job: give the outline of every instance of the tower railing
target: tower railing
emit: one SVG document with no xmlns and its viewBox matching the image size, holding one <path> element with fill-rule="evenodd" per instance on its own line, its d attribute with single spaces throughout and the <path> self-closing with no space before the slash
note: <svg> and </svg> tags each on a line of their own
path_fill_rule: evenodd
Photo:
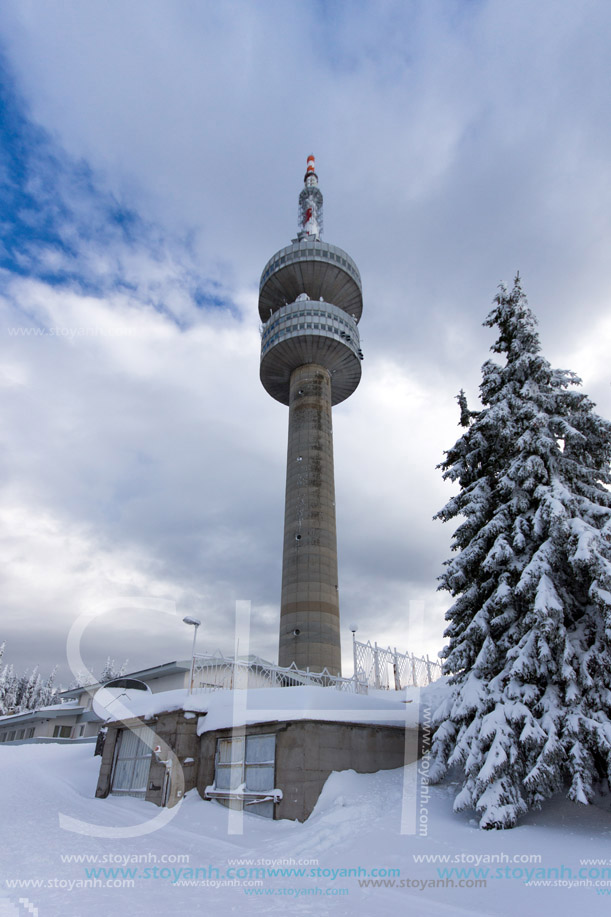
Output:
<svg viewBox="0 0 611 917">
<path fill-rule="evenodd" d="M 333 263 L 341 267 L 348 272 L 353 279 L 357 282 L 360 289 L 361 281 L 360 274 L 355 262 L 343 249 L 329 243 L 318 240 L 296 242 L 281 249 L 272 256 L 264 267 L 260 282 L 261 290 L 270 276 L 285 265 L 300 261 L 311 260 L 318 260 Z"/>
<path fill-rule="evenodd" d="M 360 343 L 359 331 L 356 321 L 343 310 L 329 303 L 304 299 L 286 305 L 275 311 L 261 329 L 261 355 L 262 359 L 272 346 L 291 338 L 307 335 L 334 340 L 349 347 L 359 359 L 363 358 Z"/>
</svg>

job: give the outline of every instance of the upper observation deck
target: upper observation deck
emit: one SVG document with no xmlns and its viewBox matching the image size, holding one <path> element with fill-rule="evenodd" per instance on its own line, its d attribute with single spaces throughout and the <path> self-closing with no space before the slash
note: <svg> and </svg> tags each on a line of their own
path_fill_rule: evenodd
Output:
<svg viewBox="0 0 611 917">
<path fill-rule="evenodd" d="M 262 321 L 266 322 L 277 309 L 296 301 L 300 294 L 306 293 L 312 301 L 321 300 L 336 306 L 359 322 L 363 307 L 361 280 L 356 264 L 345 251 L 338 247 L 314 238 L 304 238 L 289 245 L 275 253 L 265 266 L 260 281 L 259 314 Z"/>
</svg>

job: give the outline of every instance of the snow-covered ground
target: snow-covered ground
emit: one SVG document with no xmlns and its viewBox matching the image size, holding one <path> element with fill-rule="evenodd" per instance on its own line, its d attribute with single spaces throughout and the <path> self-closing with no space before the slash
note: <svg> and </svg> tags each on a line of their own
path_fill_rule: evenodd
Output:
<svg viewBox="0 0 611 917">
<path fill-rule="evenodd" d="M 73 833 L 60 827 L 60 814 L 95 825 L 122 827 L 139 824 L 161 813 L 155 806 L 133 799 L 94 799 L 99 762 L 91 745 L 24 745 L 0 749 L 0 809 L 2 826 L 0 916 L 33 914 L 48 917 L 102 917 L 117 913 L 145 916 L 191 910 L 197 914 L 395 915 L 541 915 L 609 914 L 611 910 L 611 813 L 608 807 L 582 807 L 557 799 L 509 832 L 482 832 L 464 815 L 452 814 L 453 786 L 431 787 L 429 801 L 419 793 L 419 812 L 426 820 L 426 835 L 401 833 L 403 792 L 413 776 L 413 767 L 361 776 L 351 771 L 331 775 L 311 819 L 303 824 L 268 820 L 249 814 L 232 824 L 227 810 L 213 802 L 205 802 L 193 790 L 164 828 L 134 837 L 112 838 Z M 604 865 L 583 865 L 588 860 L 608 860 L 606 888 L 593 883 L 604 881 Z M 555 882 L 556 876 L 564 885 L 528 886 L 526 880 Z M 421 862 L 417 857 L 452 857 L 452 862 Z M 462 876 L 440 877 L 442 869 L 467 870 Z M 306 871 L 303 876 L 271 874 L 278 869 Z M 260 878 L 247 878 L 252 869 L 260 869 Z M 229 880 L 233 868 L 241 878 Z M 98 871 L 96 888 L 91 870 Z M 569 884 L 590 881 L 591 886 Z M 485 880 L 485 888 L 472 885 Z"/>
</svg>

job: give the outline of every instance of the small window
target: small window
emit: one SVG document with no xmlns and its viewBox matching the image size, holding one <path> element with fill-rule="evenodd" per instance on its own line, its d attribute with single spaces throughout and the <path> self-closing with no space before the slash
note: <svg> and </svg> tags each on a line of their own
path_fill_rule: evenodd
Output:
<svg viewBox="0 0 611 917">
<path fill-rule="evenodd" d="M 244 756 L 245 743 L 243 737 L 233 739 L 219 739 L 218 746 L 215 784 L 218 789 L 236 790 L 243 782 Z"/>
<path fill-rule="evenodd" d="M 72 730 L 70 726 L 62 725 L 56 725 L 54 728 L 53 737 L 66 738 L 70 738 Z"/>
<path fill-rule="evenodd" d="M 17 731 L 17 737 L 16 735 L 17 740 L 20 740 L 24 738 L 25 734 L 25 729 L 21 729 Z"/>
<path fill-rule="evenodd" d="M 28 739 L 34 737 L 35 729 L 35 727 L 30 727 L 27 731 L 26 739 L 27 737 Z"/>
<path fill-rule="evenodd" d="M 16 733 L 15 730 L 12 730 L 8 732 L 7 741 L 13 741 L 15 738 Z"/>
<path fill-rule="evenodd" d="M 275 779 L 275 735 L 253 735 L 253 736 L 230 738 L 219 738 L 217 745 L 214 791 L 227 791 L 236 796 L 219 800 L 230 804 L 243 793 L 244 804 L 250 811 L 265 817 L 273 817 L 273 804 L 272 800 L 258 801 L 257 794 L 264 796 L 273 792 Z"/>
<path fill-rule="evenodd" d="M 1 743 L 5 742 L 7 737 L 7 733 L 5 732 L 0 732 L 0 743 Z"/>
</svg>

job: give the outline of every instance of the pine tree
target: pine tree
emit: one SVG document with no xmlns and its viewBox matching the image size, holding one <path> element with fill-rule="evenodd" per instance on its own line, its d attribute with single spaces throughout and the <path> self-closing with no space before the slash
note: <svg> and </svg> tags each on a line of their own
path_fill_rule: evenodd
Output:
<svg viewBox="0 0 611 917">
<path fill-rule="evenodd" d="M 21 677 L 18 698 L 18 704 L 20 712 L 31 710 L 36 708 L 42 687 L 42 680 L 38 670 L 38 666 L 35 666 L 31 674 L 28 676 L 27 672 Z"/>
<path fill-rule="evenodd" d="M 74 677 L 69 684 L 68 690 L 72 690 L 78 688 L 83 687 L 91 683 L 91 678 L 86 670 L 84 671 L 78 671 Z"/>
<path fill-rule="evenodd" d="M 8 667 L 4 666 L 0 671 L 0 716 L 4 715 L 8 712 L 6 702 L 7 698 L 8 678 Z M 4 654 L 6 644 L 4 641 L 0 646 L 0 664 Z"/>
<path fill-rule="evenodd" d="M 594 413 L 592 401 L 574 388 L 580 381 L 572 372 L 552 369 L 541 353 L 535 322 L 517 276 L 511 294 L 502 286 L 485 324 L 500 331 L 492 351 L 505 356 L 504 366 L 488 360 L 482 368 L 481 411 L 469 412 L 463 392 L 459 397 L 462 424 L 468 427 L 441 464 L 444 478 L 459 483 L 460 490 L 436 516 L 446 522 L 462 517 L 452 540 L 456 556 L 447 562 L 439 585 L 455 598 L 447 618 L 444 672 L 450 675 L 451 694 L 436 716 L 431 777 L 439 781 L 453 764 L 464 774 L 463 786 L 455 801 L 455 810 L 476 809 L 482 828 L 510 828 L 524 812 L 566 788 L 572 801 L 590 803 L 597 788 L 611 778 L 611 494 L 610 490 L 611 424 Z"/>
<path fill-rule="evenodd" d="M 55 680 L 57 672 L 57 665 L 52 670 L 47 680 L 42 687 L 39 699 L 39 706 L 43 707 L 52 705 L 57 702 L 57 698 L 58 690 L 55 684 Z"/>
<path fill-rule="evenodd" d="M 5 666 L 0 677 L 0 705 L 3 715 L 8 715 L 17 712 L 17 697 L 19 680 L 15 673 L 12 665 Z"/>
<path fill-rule="evenodd" d="M 8 715 L 36 709 L 53 704 L 57 698 L 57 690 L 55 683 L 57 667 L 53 669 L 48 679 L 44 683 L 38 671 L 38 666 L 34 667 L 32 673 L 26 672 L 19 676 L 15 674 L 13 665 L 3 667 L 0 673 L 0 715 Z M 0 661 L 1 661 L 5 645 L 0 646 Z"/>
<path fill-rule="evenodd" d="M 115 668 L 116 662 L 108 656 L 106 662 L 101 672 L 99 680 L 103 684 L 108 681 L 112 680 L 115 676 Z"/>
<path fill-rule="evenodd" d="M 109 681 L 122 676 L 125 674 L 127 666 L 127 660 L 124 661 L 120 668 L 117 668 L 115 660 L 108 656 L 100 676 L 100 683 L 103 684 Z"/>
</svg>

